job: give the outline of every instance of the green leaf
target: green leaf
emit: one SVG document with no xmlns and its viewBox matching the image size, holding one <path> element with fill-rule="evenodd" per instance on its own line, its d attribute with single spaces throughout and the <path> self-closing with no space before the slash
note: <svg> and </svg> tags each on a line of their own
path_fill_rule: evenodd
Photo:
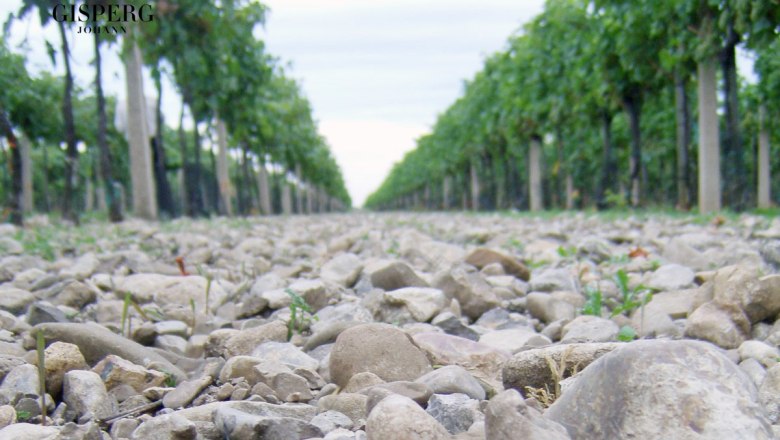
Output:
<svg viewBox="0 0 780 440">
<path fill-rule="evenodd" d="M 618 335 L 618 340 L 624 342 L 628 342 L 632 341 L 637 338 L 637 334 L 635 330 L 630 326 L 626 325 L 620 328 Z"/>
</svg>

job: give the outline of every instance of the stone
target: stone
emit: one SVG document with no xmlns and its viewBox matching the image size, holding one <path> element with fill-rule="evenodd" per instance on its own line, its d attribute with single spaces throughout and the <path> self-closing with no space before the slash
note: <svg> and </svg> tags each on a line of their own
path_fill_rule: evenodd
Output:
<svg viewBox="0 0 780 440">
<path fill-rule="evenodd" d="M 61 393 L 64 374 L 69 371 L 76 370 L 88 369 L 88 366 L 77 345 L 63 342 L 55 342 L 50 345 L 44 351 L 46 378 L 46 389 L 49 394 L 56 396 Z"/>
<path fill-rule="evenodd" d="M 213 378 L 207 375 L 197 379 L 184 381 L 178 384 L 173 391 L 167 393 L 163 398 L 163 406 L 166 408 L 170 408 L 174 409 L 184 407 L 194 400 L 204 389 L 213 383 Z"/>
<path fill-rule="evenodd" d="M 764 367 L 760 362 L 753 358 L 749 358 L 744 360 L 739 363 L 739 367 L 750 377 L 754 385 L 758 388 L 763 382 L 767 375 L 766 371 Z"/>
<path fill-rule="evenodd" d="M 482 269 L 491 264 L 497 263 L 501 265 L 505 273 L 510 274 L 527 282 L 530 277 L 530 272 L 526 266 L 514 258 L 493 250 L 485 248 L 478 248 L 470 253 L 466 258 L 465 262 L 480 269 Z"/>
<path fill-rule="evenodd" d="M 362 324 L 343 331 L 338 337 L 331 351 L 329 363 L 329 369 L 332 381 L 341 386 L 345 386 L 353 375 L 362 372 L 371 372 L 386 381 L 407 380 L 414 380 L 431 370 L 428 360 L 423 352 L 413 344 L 409 336 L 402 331 L 392 326 L 385 324 Z"/>
<path fill-rule="evenodd" d="M 615 341 L 620 330 L 617 324 L 611 320 L 589 315 L 584 315 L 576 318 L 563 327 L 561 343 L 600 342 L 608 342 Z"/>
<path fill-rule="evenodd" d="M 195 440 L 197 437 L 197 428 L 195 423 L 179 414 L 175 413 L 171 413 L 152 418 L 144 422 L 133 431 L 131 440 L 147 440 L 151 439 L 160 440 Z"/>
<path fill-rule="evenodd" d="M 372 410 L 366 422 L 366 434 L 373 440 L 417 439 L 434 440 L 449 440 L 450 436 L 446 429 L 409 398 L 398 395 L 391 395 L 380 401 Z"/>
<path fill-rule="evenodd" d="M 393 305 L 403 305 L 417 322 L 426 322 L 430 320 L 447 306 L 449 302 L 447 298 L 441 290 L 433 288 L 417 287 L 406 287 L 384 293 L 384 301 Z"/>
<path fill-rule="evenodd" d="M 666 264 L 661 266 L 652 273 L 646 284 L 650 288 L 656 289 L 660 291 L 672 291 L 687 288 L 693 285 L 695 274 L 693 270 L 685 266 L 678 264 Z"/>
<path fill-rule="evenodd" d="M 322 432 L 317 426 L 297 418 L 257 415 L 244 412 L 231 408 L 220 408 L 215 411 L 214 420 L 215 425 L 220 429 L 225 438 L 240 440 L 262 439 L 269 440 L 305 439 L 323 436 Z"/>
<path fill-rule="evenodd" d="M 480 384 L 467 370 L 460 366 L 456 365 L 448 365 L 437 369 L 417 379 L 416 382 L 422 383 L 429 387 L 434 394 L 452 394 L 459 393 L 464 394 L 473 399 L 484 400 L 486 396 L 485 390 Z"/>
<path fill-rule="evenodd" d="M 117 413 L 118 409 L 116 401 L 108 394 L 104 385 L 99 375 L 91 371 L 79 370 L 73 370 L 65 373 L 63 381 L 63 401 L 81 417 L 86 416 L 96 419 L 106 418 Z"/>
<path fill-rule="evenodd" d="M 367 404 L 368 398 L 365 394 L 351 393 L 341 393 L 324 396 L 318 400 L 317 407 L 319 412 L 334 411 L 340 412 L 350 418 L 355 425 L 359 426 L 364 423 L 367 416 Z"/>
<path fill-rule="evenodd" d="M 415 334 L 413 338 L 418 347 L 424 351 L 434 365 L 458 365 L 464 368 L 477 379 L 495 390 L 501 390 L 501 366 L 512 356 L 508 352 L 466 339 L 444 334 L 427 332 Z"/>
<path fill-rule="evenodd" d="M 765 368 L 770 368 L 777 364 L 780 359 L 780 350 L 776 347 L 770 345 L 760 341 L 750 340 L 742 343 L 738 349 L 739 356 L 741 361 L 751 358 L 755 359 L 761 363 Z"/>
<path fill-rule="evenodd" d="M 0 430 L 0 438 L 18 440 L 57 440 L 59 437 L 59 430 L 57 427 L 47 426 L 41 426 L 36 424 L 22 423 L 17 423 L 8 426 Z"/>
<path fill-rule="evenodd" d="M 363 272 L 369 279 L 373 287 L 387 291 L 391 291 L 408 287 L 428 287 L 428 283 L 418 276 L 414 270 L 405 263 L 401 261 L 379 260 L 369 264 L 364 268 Z"/>
<path fill-rule="evenodd" d="M 456 434 L 467 431 L 472 424 L 484 420 L 484 415 L 480 412 L 479 405 L 479 401 L 470 398 L 466 395 L 457 393 L 455 394 L 435 394 L 430 397 L 426 410 L 426 412 L 442 425 L 450 434 Z"/>
<path fill-rule="evenodd" d="M 252 351 L 251 356 L 264 359 L 268 361 L 278 362 L 292 369 L 300 367 L 315 371 L 318 369 L 319 362 L 315 359 L 302 352 L 299 348 L 292 344 L 287 342 L 268 341 L 259 345 Z"/>
<path fill-rule="evenodd" d="M 97 298 L 97 293 L 95 289 L 84 283 L 79 281 L 69 281 L 60 286 L 53 300 L 53 304 L 68 306 L 76 309 L 80 309 L 87 305 L 95 302 Z"/>
<path fill-rule="evenodd" d="M 148 388 L 162 386 L 166 381 L 166 374 L 162 372 L 148 369 L 133 363 L 115 355 L 108 355 L 91 369 L 100 376 L 109 392 L 115 387 L 121 385 L 130 385 L 136 392 L 141 393 Z"/>
<path fill-rule="evenodd" d="M 317 415 L 309 422 L 313 425 L 319 428 L 322 433 L 326 435 L 335 430 L 340 428 L 351 429 L 354 425 L 351 419 L 341 412 L 328 410 Z"/>
<path fill-rule="evenodd" d="M 773 424 L 780 422 L 780 365 L 776 365 L 766 371 L 765 377 L 758 389 L 758 395 L 761 405 L 764 409 L 769 420 Z"/>
<path fill-rule="evenodd" d="M 197 275 L 190 275 L 185 277 L 146 273 L 139 273 L 115 280 L 116 287 L 114 292 L 129 292 L 135 302 L 141 304 L 152 302 L 161 307 L 172 306 L 178 306 L 190 309 L 190 301 L 194 302 L 197 310 L 206 310 L 206 289 L 208 281 L 205 277 Z M 208 306 L 210 310 L 216 310 L 227 298 L 227 293 L 219 282 L 210 283 L 209 292 L 209 302 Z"/>
<path fill-rule="evenodd" d="M 433 392 L 428 386 L 423 383 L 417 382 L 397 381 L 376 385 L 361 391 L 362 394 L 370 395 L 372 390 L 381 389 L 389 391 L 391 393 L 401 395 L 411 399 L 420 405 L 425 405 L 433 393 Z"/>
<path fill-rule="evenodd" d="M 33 326 L 43 323 L 67 323 L 69 320 L 63 311 L 56 307 L 48 303 L 42 302 L 35 302 L 28 307 L 27 314 L 27 323 L 32 326 Z"/>
<path fill-rule="evenodd" d="M 329 304 L 333 300 L 335 300 L 337 296 L 332 289 L 328 289 L 322 280 L 308 280 L 304 279 L 293 282 L 288 288 L 303 298 L 310 307 L 313 313 L 315 313 Z"/>
<path fill-rule="evenodd" d="M 691 439 L 695 438 L 768 439 L 774 438 L 770 425 L 758 403 L 758 394 L 747 376 L 717 348 L 710 344 L 698 341 L 641 340 L 627 344 L 603 356 L 582 370 L 576 382 L 567 389 L 545 413 L 545 417 L 564 425 L 573 440 L 582 439 L 647 438 Z"/>
<path fill-rule="evenodd" d="M 17 421 L 17 415 L 16 411 L 13 406 L 9 405 L 0 405 L 0 429 L 4 428 L 9 425 Z"/>
<path fill-rule="evenodd" d="M 0 285 L 0 309 L 4 310 L 16 315 L 25 313 L 29 305 L 33 303 L 36 299 L 34 295 L 31 292 L 14 287 L 7 284 Z"/>
<path fill-rule="evenodd" d="M 385 383 L 385 381 L 375 374 L 370 372 L 361 372 L 352 376 L 349 380 L 347 384 L 343 387 L 342 392 L 349 393 L 354 393 L 364 389 L 376 385 Z"/>
<path fill-rule="evenodd" d="M 590 343 L 564 344 L 528 350 L 517 353 L 507 362 L 503 365 L 502 378 L 504 387 L 511 388 L 524 392 L 526 386 L 539 389 L 554 389 L 554 380 L 548 362 L 548 358 L 558 366 L 565 362 L 563 378 L 568 377 L 573 374 L 575 370 L 581 371 L 598 358 L 623 345 L 622 343 L 607 342 L 605 343 Z"/>
<path fill-rule="evenodd" d="M 480 336 L 476 331 L 469 327 L 464 323 L 464 319 L 457 316 L 449 311 L 445 311 L 434 317 L 431 323 L 434 325 L 442 329 L 445 333 L 461 337 L 475 341 L 478 341 Z"/>
<path fill-rule="evenodd" d="M 257 327 L 246 329 L 230 336 L 224 343 L 224 348 L 221 354 L 227 359 L 234 356 L 251 354 L 256 347 L 265 342 L 271 341 L 282 342 L 287 342 L 287 325 L 280 320 L 276 320 L 269 323 L 261 325 Z"/>
<path fill-rule="evenodd" d="M 283 372 L 274 376 L 270 384 L 276 395 L 284 401 L 293 402 L 306 402 L 312 399 L 313 397 L 307 381 L 303 378 L 295 374 Z"/>
<path fill-rule="evenodd" d="M 363 264 L 357 255 L 350 253 L 344 253 L 333 258 L 324 264 L 320 270 L 320 275 L 322 279 L 336 283 L 345 287 L 351 287 L 355 282 L 363 267 Z"/>
<path fill-rule="evenodd" d="M 33 365 L 23 363 L 12 368 L 6 375 L 0 387 L 0 398 L 6 401 L 6 403 L 16 403 L 20 398 L 30 396 L 37 397 L 40 395 L 39 390 L 39 376 L 37 367 Z"/>
<path fill-rule="evenodd" d="M 750 331 L 750 323 L 743 311 L 733 304 L 726 304 L 710 301 L 697 308 L 687 319 L 684 332 L 686 337 L 691 338 L 705 340 L 727 349 L 738 348 L 747 338 Z"/>
<path fill-rule="evenodd" d="M 244 356 L 240 355 L 229 358 L 225 363 L 220 372 L 219 377 L 220 382 L 225 383 L 229 382 L 233 379 L 243 377 L 249 384 L 253 386 L 262 379 L 261 373 L 254 368 L 264 360 L 253 356 Z"/>
<path fill-rule="evenodd" d="M 82 280 L 91 276 L 96 270 L 100 262 L 99 261 L 95 254 L 90 252 L 83 255 L 76 259 L 74 263 L 68 267 L 60 271 L 60 276 L 67 278 L 71 278 L 79 280 Z"/>
<path fill-rule="evenodd" d="M 512 440 L 517 439 L 540 440 L 571 440 L 565 428 L 559 424 L 544 417 L 534 408 L 529 406 L 517 390 L 507 390 L 492 398 L 489 402 L 485 411 L 485 435 L 488 440 Z"/>
<path fill-rule="evenodd" d="M 467 272 L 464 267 L 457 266 L 451 270 L 437 274 L 433 282 L 433 286 L 443 291 L 448 299 L 456 299 L 460 305 L 463 313 L 472 319 L 477 319 L 485 312 L 499 305 L 500 301 L 488 283 L 483 279 L 479 273 L 471 272 Z"/>
<path fill-rule="evenodd" d="M 111 353 L 134 363 L 149 368 L 153 366 L 158 370 L 167 372 L 179 380 L 184 380 L 187 376 L 182 370 L 174 365 L 164 357 L 154 351 L 135 342 L 113 333 L 100 325 L 94 324 L 60 323 L 46 323 L 35 326 L 33 332 L 42 331 L 47 342 L 61 341 L 70 343 L 78 346 L 88 364 L 95 364 Z"/>
<path fill-rule="evenodd" d="M 773 267 L 776 270 L 780 270 L 780 240 L 771 240 L 763 243 L 760 248 L 760 253 L 766 263 Z"/>
<path fill-rule="evenodd" d="M 543 292 L 566 291 L 578 291 L 578 284 L 568 269 L 548 269 L 534 275 L 530 280 L 528 288 L 530 292 Z"/>
<path fill-rule="evenodd" d="M 562 320 L 571 320 L 575 318 L 576 312 L 576 307 L 572 304 L 561 299 L 557 298 L 550 294 L 538 292 L 531 292 L 526 297 L 526 307 L 533 317 L 547 323 Z"/>
<path fill-rule="evenodd" d="M 755 323 L 768 318 L 775 318 L 780 312 L 780 275 L 775 274 L 758 277 L 755 271 L 738 266 L 731 266 L 717 270 L 713 279 L 714 301 L 726 305 L 735 305 L 742 309 L 751 323 Z"/>
<path fill-rule="evenodd" d="M 518 327 L 499 330 L 495 330 L 484 334 L 479 338 L 479 342 L 488 346 L 511 353 L 515 353 L 529 347 L 536 347 L 548 345 L 552 343 L 550 339 L 543 335 L 535 332 L 532 328 L 524 327 Z"/>
</svg>

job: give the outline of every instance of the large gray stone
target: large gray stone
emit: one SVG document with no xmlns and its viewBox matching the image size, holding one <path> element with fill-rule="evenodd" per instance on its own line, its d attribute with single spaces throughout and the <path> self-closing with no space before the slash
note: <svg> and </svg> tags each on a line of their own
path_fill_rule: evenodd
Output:
<svg viewBox="0 0 780 440">
<path fill-rule="evenodd" d="M 512 440 L 516 439 L 533 440 L 571 440 L 563 426 L 542 416 L 540 412 L 533 408 L 528 406 L 520 394 L 515 390 L 507 390 L 492 398 L 488 404 L 485 413 L 485 430 L 486 438 L 492 440 Z"/>
<path fill-rule="evenodd" d="M 58 440 L 60 431 L 57 427 L 47 426 L 43 426 L 26 423 L 17 423 L 8 426 L 0 430 L 0 438 L 4 439 L 23 440 Z"/>
<path fill-rule="evenodd" d="M 619 327 L 611 320 L 594 316 L 586 315 L 578 317 L 563 327 L 561 343 L 603 342 L 611 342 L 616 340 L 619 332 Z"/>
<path fill-rule="evenodd" d="M 63 383 L 63 401 L 80 416 L 89 416 L 99 419 L 113 415 L 118 412 L 117 404 L 114 398 L 109 396 L 103 383 L 99 375 L 90 371 L 76 370 L 65 373 Z"/>
<path fill-rule="evenodd" d="M 305 439 L 323 436 L 322 431 L 315 425 L 296 418 L 254 415 L 235 409 L 222 407 L 215 411 L 214 422 L 226 438 L 238 440 L 251 440 L 255 439 L 276 440 Z"/>
<path fill-rule="evenodd" d="M 467 431 L 473 423 L 484 420 L 484 416 L 479 409 L 479 401 L 471 398 L 464 394 L 457 393 L 455 394 L 435 394 L 429 399 L 426 411 L 429 414 L 445 428 L 451 434 L 456 434 Z"/>
<path fill-rule="evenodd" d="M 364 269 L 364 274 L 369 277 L 372 286 L 386 291 L 390 291 L 407 287 L 428 287 L 428 284 L 414 272 L 414 270 L 405 263 L 401 261 L 380 260 L 367 265 Z"/>
<path fill-rule="evenodd" d="M 448 365 L 437 369 L 415 380 L 426 385 L 436 394 L 448 394 L 461 393 L 466 395 L 473 399 L 484 400 L 486 396 L 485 390 L 480 384 L 467 370 L 460 366 L 456 365 Z"/>
<path fill-rule="evenodd" d="M 409 380 L 414 380 L 431 370 L 428 360 L 423 352 L 413 344 L 408 335 L 402 331 L 392 326 L 384 324 L 364 324 L 349 328 L 339 335 L 331 351 L 329 363 L 329 368 L 332 380 L 340 386 L 345 386 L 353 375 L 362 372 L 372 372 L 386 381 Z"/>
<path fill-rule="evenodd" d="M 737 305 L 729 303 L 725 304 L 714 301 L 710 301 L 700 306 L 688 317 L 684 331 L 685 337 L 709 341 L 723 348 L 730 349 L 739 347 L 748 337 L 750 330 L 750 323 L 746 315 Z"/>
<path fill-rule="evenodd" d="M 602 357 L 583 370 L 578 378 L 546 412 L 545 416 L 564 425 L 573 439 L 659 438 L 670 439 L 774 439 L 770 425 L 758 403 L 758 393 L 748 377 L 717 348 L 704 342 L 687 341 L 643 340 L 628 344 Z"/>
<path fill-rule="evenodd" d="M 497 251 L 485 248 L 478 248 L 470 253 L 466 258 L 465 262 L 481 269 L 491 264 L 497 263 L 501 265 L 505 272 L 525 281 L 529 281 L 530 273 L 526 266 L 514 258 Z"/>
<path fill-rule="evenodd" d="M 426 322 L 430 320 L 447 306 L 449 302 L 443 292 L 438 289 L 422 287 L 406 287 L 384 293 L 384 301 L 389 304 L 394 305 L 403 305 L 417 322 Z"/>
<path fill-rule="evenodd" d="M 693 284 L 695 274 L 694 271 L 687 267 L 679 264 L 667 264 L 659 267 L 650 277 L 646 286 L 662 291 L 671 291 L 691 287 Z"/>
<path fill-rule="evenodd" d="M 351 287 L 355 282 L 363 267 L 363 264 L 357 255 L 349 253 L 339 255 L 325 263 L 320 270 L 320 275 L 322 279 L 347 287 Z"/>
<path fill-rule="evenodd" d="M 446 429 L 412 400 L 406 397 L 398 395 L 390 395 L 382 400 L 371 410 L 366 425 L 366 432 L 369 439 L 376 440 L 420 439 L 431 440 L 449 440 L 450 436 Z"/>
<path fill-rule="evenodd" d="M 482 277 L 479 273 L 471 272 L 467 272 L 464 267 L 459 266 L 447 271 L 437 274 L 433 284 L 436 288 L 441 289 L 448 298 L 453 299 L 457 299 L 461 307 L 463 313 L 473 319 L 477 319 L 485 312 L 499 305 L 501 302 L 490 286 Z"/>
</svg>

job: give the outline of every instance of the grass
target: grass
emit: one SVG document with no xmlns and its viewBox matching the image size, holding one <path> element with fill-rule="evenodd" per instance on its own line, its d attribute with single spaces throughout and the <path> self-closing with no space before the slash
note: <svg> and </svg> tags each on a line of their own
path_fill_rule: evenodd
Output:
<svg viewBox="0 0 780 440">
<path fill-rule="evenodd" d="M 291 297 L 292 301 L 289 307 L 291 314 L 288 324 L 287 341 L 291 340 L 294 332 L 296 329 L 299 334 L 309 327 L 312 322 L 318 320 L 318 317 L 313 315 L 313 312 L 311 308 L 307 303 L 305 299 L 290 289 L 285 289 L 286 293 Z"/>
<path fill-rule="evenodd" d="M 45 339 L 42 331 L 38 331 L 36 337 L 36 346 L 38 365 L 39 385 L 41 420 L 41 425 L 46 426 L 46 389 L 45 382 L 46 378 L 45 359 Z"/>
</svg>

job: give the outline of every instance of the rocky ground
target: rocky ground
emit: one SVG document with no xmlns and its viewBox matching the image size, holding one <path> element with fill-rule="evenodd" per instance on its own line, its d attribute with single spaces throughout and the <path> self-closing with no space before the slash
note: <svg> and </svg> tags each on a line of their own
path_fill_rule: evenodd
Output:
<svg viewBox="0 0 780 440">
<path fill-rule="evenodd" d="M 26 230 L 0 224 L 0 435 L 1 439 L 378 439 L 770 439 L 780 432 L 780 277 L 780 220 L 763 217 L 597 216 L 581 214 L 542 217 L 446 214 L 351 214 L 310 217 L 84 225 L 79 228 L 54 227 L 35 217 Z M 38 340 L 44 343 L 44 396 L 40 387 Z"/>
</svg>

